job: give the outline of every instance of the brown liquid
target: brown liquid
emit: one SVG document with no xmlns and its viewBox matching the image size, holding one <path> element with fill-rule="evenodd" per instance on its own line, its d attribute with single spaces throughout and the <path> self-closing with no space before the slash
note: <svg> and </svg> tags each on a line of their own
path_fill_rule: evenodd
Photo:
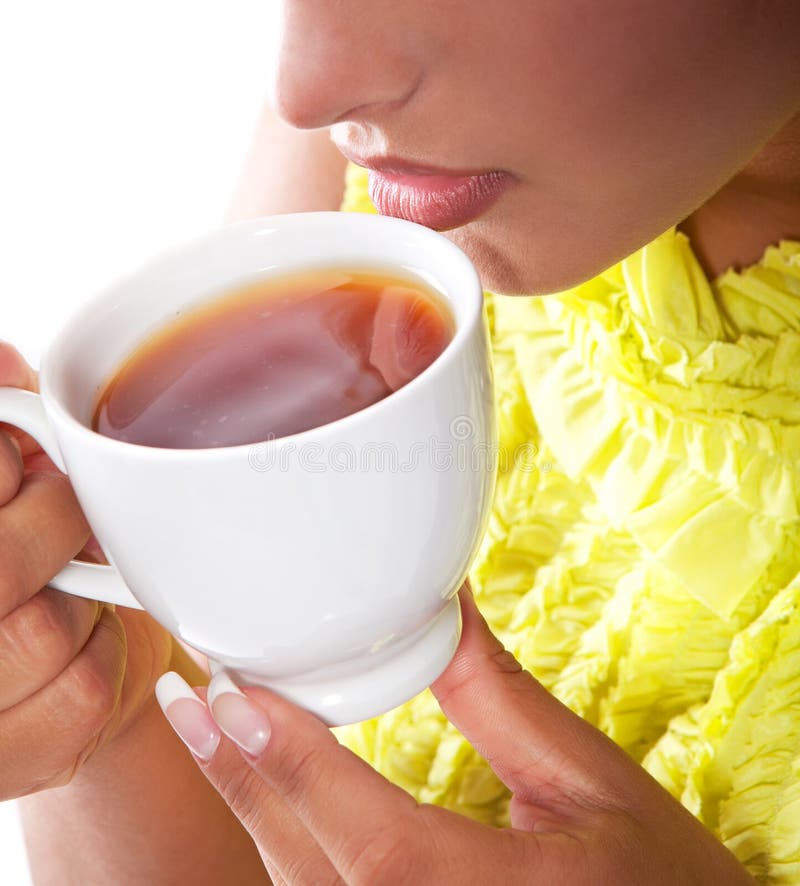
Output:
<svg viewBox="0 0 800 886">
<path fill-rule="evenodd" d="M 133 352 L 101 392 L 92 422 L 93 429 L 112 438 L 138 444 L 171 448 L 204 448 L 253 443 L 310 429 L 352 414 L 388 396 L 426 369 L 445 348 L 453 335 L 452 317 L 426 284 L 383 274 L 329 269 L 255 282 L 192 310 L 170 323 Z"/>
</svg>

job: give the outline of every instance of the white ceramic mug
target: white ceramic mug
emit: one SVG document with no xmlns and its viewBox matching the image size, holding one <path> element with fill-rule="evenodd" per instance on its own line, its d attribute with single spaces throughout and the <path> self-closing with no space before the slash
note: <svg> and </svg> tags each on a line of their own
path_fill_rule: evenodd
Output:
<svg viewBox="0 0 800 886">
<path fill-rule="evenodd" d="M 440 234 L 401 220 L 359 214 L 307 213 L 259 219 L 225 228 L 156 259 L 83 306 L 51 344 L 40 366 L 40 395 L 0 387 L 0 418 L 31 433 L 68 477 L 111 566 L 72 562 L 49 583 L 52 587 L 89 598 L 145 609 L 172 633 L 210 658 L 212 669 L 226 667 L 239 680 L 269 686 L 335 725 L 365 719 L 404 702 L 433 681 L 449 663 L 461 633 L 457 593 L 484 533 L 493 487 L 495 437 L 491 372 L 479 279 L 467 256 Z M 133 445 L 104 437 L 89 428 L 98 393 L 126 355 L 174 316 L 245 281 L 317 266 L 406 271 L 427 281 L 450 305 L 456 326 L 453 340 L 430 367 L 389 397 L 341 420 L 297 434 L 253 445 L 184 450 Z"/>
</svg>

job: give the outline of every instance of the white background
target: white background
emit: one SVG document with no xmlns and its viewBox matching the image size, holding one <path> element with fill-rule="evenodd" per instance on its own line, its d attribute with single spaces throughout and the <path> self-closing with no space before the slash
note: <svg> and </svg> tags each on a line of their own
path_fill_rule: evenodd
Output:
<svg viewBox="0 0 800 886">
<path fill-rule="evenodd" d="M 217 225 L 221 221 L 266 88 L 275 30 L 275 0 L 142 0 L 132 4 L 99 0 L 20 0 L 2 4 L 0 15 L 0 299 L 0 338 L 14 342 L 35 365 L 54 331 L 81 300 L 160 249 Z M 13 804 L 0 803 L 0 882 L 5 886 L 26 886 L 29 882 Z"/>
</svg>

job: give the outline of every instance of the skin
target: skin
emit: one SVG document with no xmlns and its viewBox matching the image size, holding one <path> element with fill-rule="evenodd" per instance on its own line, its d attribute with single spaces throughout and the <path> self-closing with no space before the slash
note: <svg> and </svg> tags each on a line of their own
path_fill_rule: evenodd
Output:
<svg viewBox="0 0 800 886">
<path fill-rule="evenodd" d="M 504 170 L 516 176 L 516 183 L 484 217 L 447 234 L 472 257 L 488 287 L 504 293 L 538 293 L 562 289 L 591 277 L 692 213 L 735 175 L 771 137 L 797 114 L 800 97 L 800 8 L 790 0 L 765 4 L 744 0 L 685 0 L 656 4 L 622 0 L 598 3 L 593 0 L 505 0 L 491 9 L 484 2 L 363 0 L 332 4 L 324 0 L 284 2 L 284 37 L 274 96 L 279 113 L 296 127 L 331 126 L 334 140 L 361 155 L 393 155 L 418 164 L 472 171 Z M 364 46 L 381 47 L 379 52 L 359 51 Z"/>
<path fill-rule="evenodd" d="M 246 695 L 216 694 L 210 711 L 200 700 L 193 704 L 196 716 L 213 728 L 212 715 L 227 734 L 210 760 L 195 759 L 255 838 L 274 882 L 297 884 L 501 883 L 516 884 L 677 884 L 704 886 L 712 882 L 735 886 L 754 882 L 728 851 L 614 743 L 580 719 L 543 689 L 493 637 L 466 589 L 461 595 L 464 634 L 452 663 L 432 688 L 444 712 L 488 761 L 513 794 L 509 831 L 482 825 L 438 807 L 419 804 L 340 745 L 319 720 L 264 689 L 248 689 Z M 260 739 L 263 747 L 255 754 L 253 742 Z"/>
<path fill-rule="evenodd" d="M 454 870 L 467 849 L 470 868 L 554 882 L 573 861 L 558 846 L 582 847 L 590 882 L 703 882 L 747 882 L 743 872 L 701 826 L 596 732 L 561 709 L 495 647 L 479 621 L 436 689 L 445 710 L 486 755 L 513 791 L 517 837 L 490 839 L 467 821 L 443 812 L 413 811 L 393 787 L 339 750 L 334 755 L 328 733 L 314 719 L 265 693 L 249 695 L 273 732 L 265 751 L 253 759 L 223 737 L 211 762 L 194 760 L 172 739 L 151 698 L 154 678 L 169 666 L 195 684 L 203 678 L 148 618 L 72 601 L 40 588 L 86 540 L 89 531 L 64 478 L 21 477 L 18 449 L 0 434 L 0 540 L 0 594 L 0 797 L 31 794 L 22 806 L 36 877 L 41 882 L 106 882 L 125 883 L 226 882 L 262 882 L 267 868 L 288 882 L 365 881 L 384 870 L 390 883 L 445 862 Z M 791 0 L 678 0 L 672 3 L 504 0 L 493 7 L 474 1 L 292 0 L 283 4 L 284 33 L 273 98 L 283 122 L 266 110 L 230 218 L 290 210 L 336 208 L 344 163 L 328 137 L 361 154 L 393 154 L 412 162 L 470 171 L 506 170 L 515 184 L 485 216 L 447 235 L 469 252 L 488 287 L 507 293 L 553 291 L 590 277 L 675 223 L 687 230 L 709 274 L 757 259 L 766 245 L 782 237 L 800 238 L 800 7 Z M 364 856 L 370 821 L 342 830 L 341 806 L 318 789 L 328 779 L 348 798 L 368 797 L 377 817 L 389 810 L 402 815 L 403 833 L 421 851 L 403 868 L 390 840 Z M 11 348 L 0 346 L 0 383 L 31 388 L 36 380 Z M 553 745 L 539 727 L 551 716 L 569 738 L 558 758 L 546 754 L 533 766 L 529 754 Z M 549 855 L 530 849 L 547 819 Z M 308 752 L 318 788 L 299 767 Z M 29 469 L 41 457 L 21 438 Z M 180 791 L 182 827 L 175 826 L 174 798 Z M 196 707 L 198 717 L 211 718 L 201 692 Z M 288 747 L 287 734 L 309 737 Z M 499 727 L 514 715 L 516 730 Z"/>
<path fill-rule="evenodd" d="M 70 558 L 85 548 L 90 531 L 69 483 L 30 437 L 8 428 L 0 433 L 0 799 L 24 797 L 21 807 L 34 879 L 36 883 L 220 883 L 231 871 L 242 884 L 266 882 L 266 875 L 251 839 L 215 792 L 208 788 L 159 713 L 152 694 L 156 678 L 170 666 L 199 683 L 205 675 L 165 631 L 145 614 L 103 605 L 42 587 Z M 35 391 L 37 377 L 13 348 L 0 342 L 0 383 Z M 182 801 L 198 811 L 199 819 L 175 823 L 174 796 L 179 787 Z M 196 840 L 198 824 L 207 833 L 202 842 Z"/>
</svg>

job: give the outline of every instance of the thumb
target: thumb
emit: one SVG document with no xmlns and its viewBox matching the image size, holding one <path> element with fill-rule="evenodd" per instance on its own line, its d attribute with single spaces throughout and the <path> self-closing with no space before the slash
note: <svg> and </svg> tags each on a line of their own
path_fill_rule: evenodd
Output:
<svg viewBox="0 0 800 886">
<path fill-rule="evenodd" d="M 38 379 L 36 371 L 30 366 L 16 348 L 7 342 L 0 340 L 0 387 L 14 387 L 34 392 L 38 391 Z M 23 457 L 26 474 L 33 471 L 60 474 L 59 470 L 47 454 L 43 452 L 38 442 L 31 436 L 15 426 L 0 422 L 0 432 L 4 432 L 16 442 Z M 89 561 L 100 563 L 105 562 L 104 554 L 94 535 L 91 535 L 81 553 L 88 556 Z"/>
<path fill-rule="evenodd" d="M 13 387 L 31 391 L 38 391 L 38 381 L 36 372 L 31 368 L 20 353 L 10 344 L 0 339 L 0 387 Z M 16 439 L 19 443 L 23 457 L 27 456 L 40 450 L 39 444 L 27 434 L 13 426 L 0 422 L 0 429 Z"/>
<path fill-rule="evenodd" d="M 7 342 L 0 340 L 0 386 L 10 386 L 33 391 L 37 390 L 37 380 L 36 373 L 27 363 L 17 349 Z"/>
<path fill-rule="evenodd" d="M 475 603 L 469 587 L 465 586 L 460 593 L 463 624 L 461 642 L 450 665 L 431 687 L 445 715 L 490 765 L 495 773 L 511 791 L 522 799 L 538 796 L 542 786 L 589 797 L 592 802 L 618 802 L 630 796 L 632 762 L 617 745 L 562 704 L 528 673 L 491 632 Z"/>
</svg>

